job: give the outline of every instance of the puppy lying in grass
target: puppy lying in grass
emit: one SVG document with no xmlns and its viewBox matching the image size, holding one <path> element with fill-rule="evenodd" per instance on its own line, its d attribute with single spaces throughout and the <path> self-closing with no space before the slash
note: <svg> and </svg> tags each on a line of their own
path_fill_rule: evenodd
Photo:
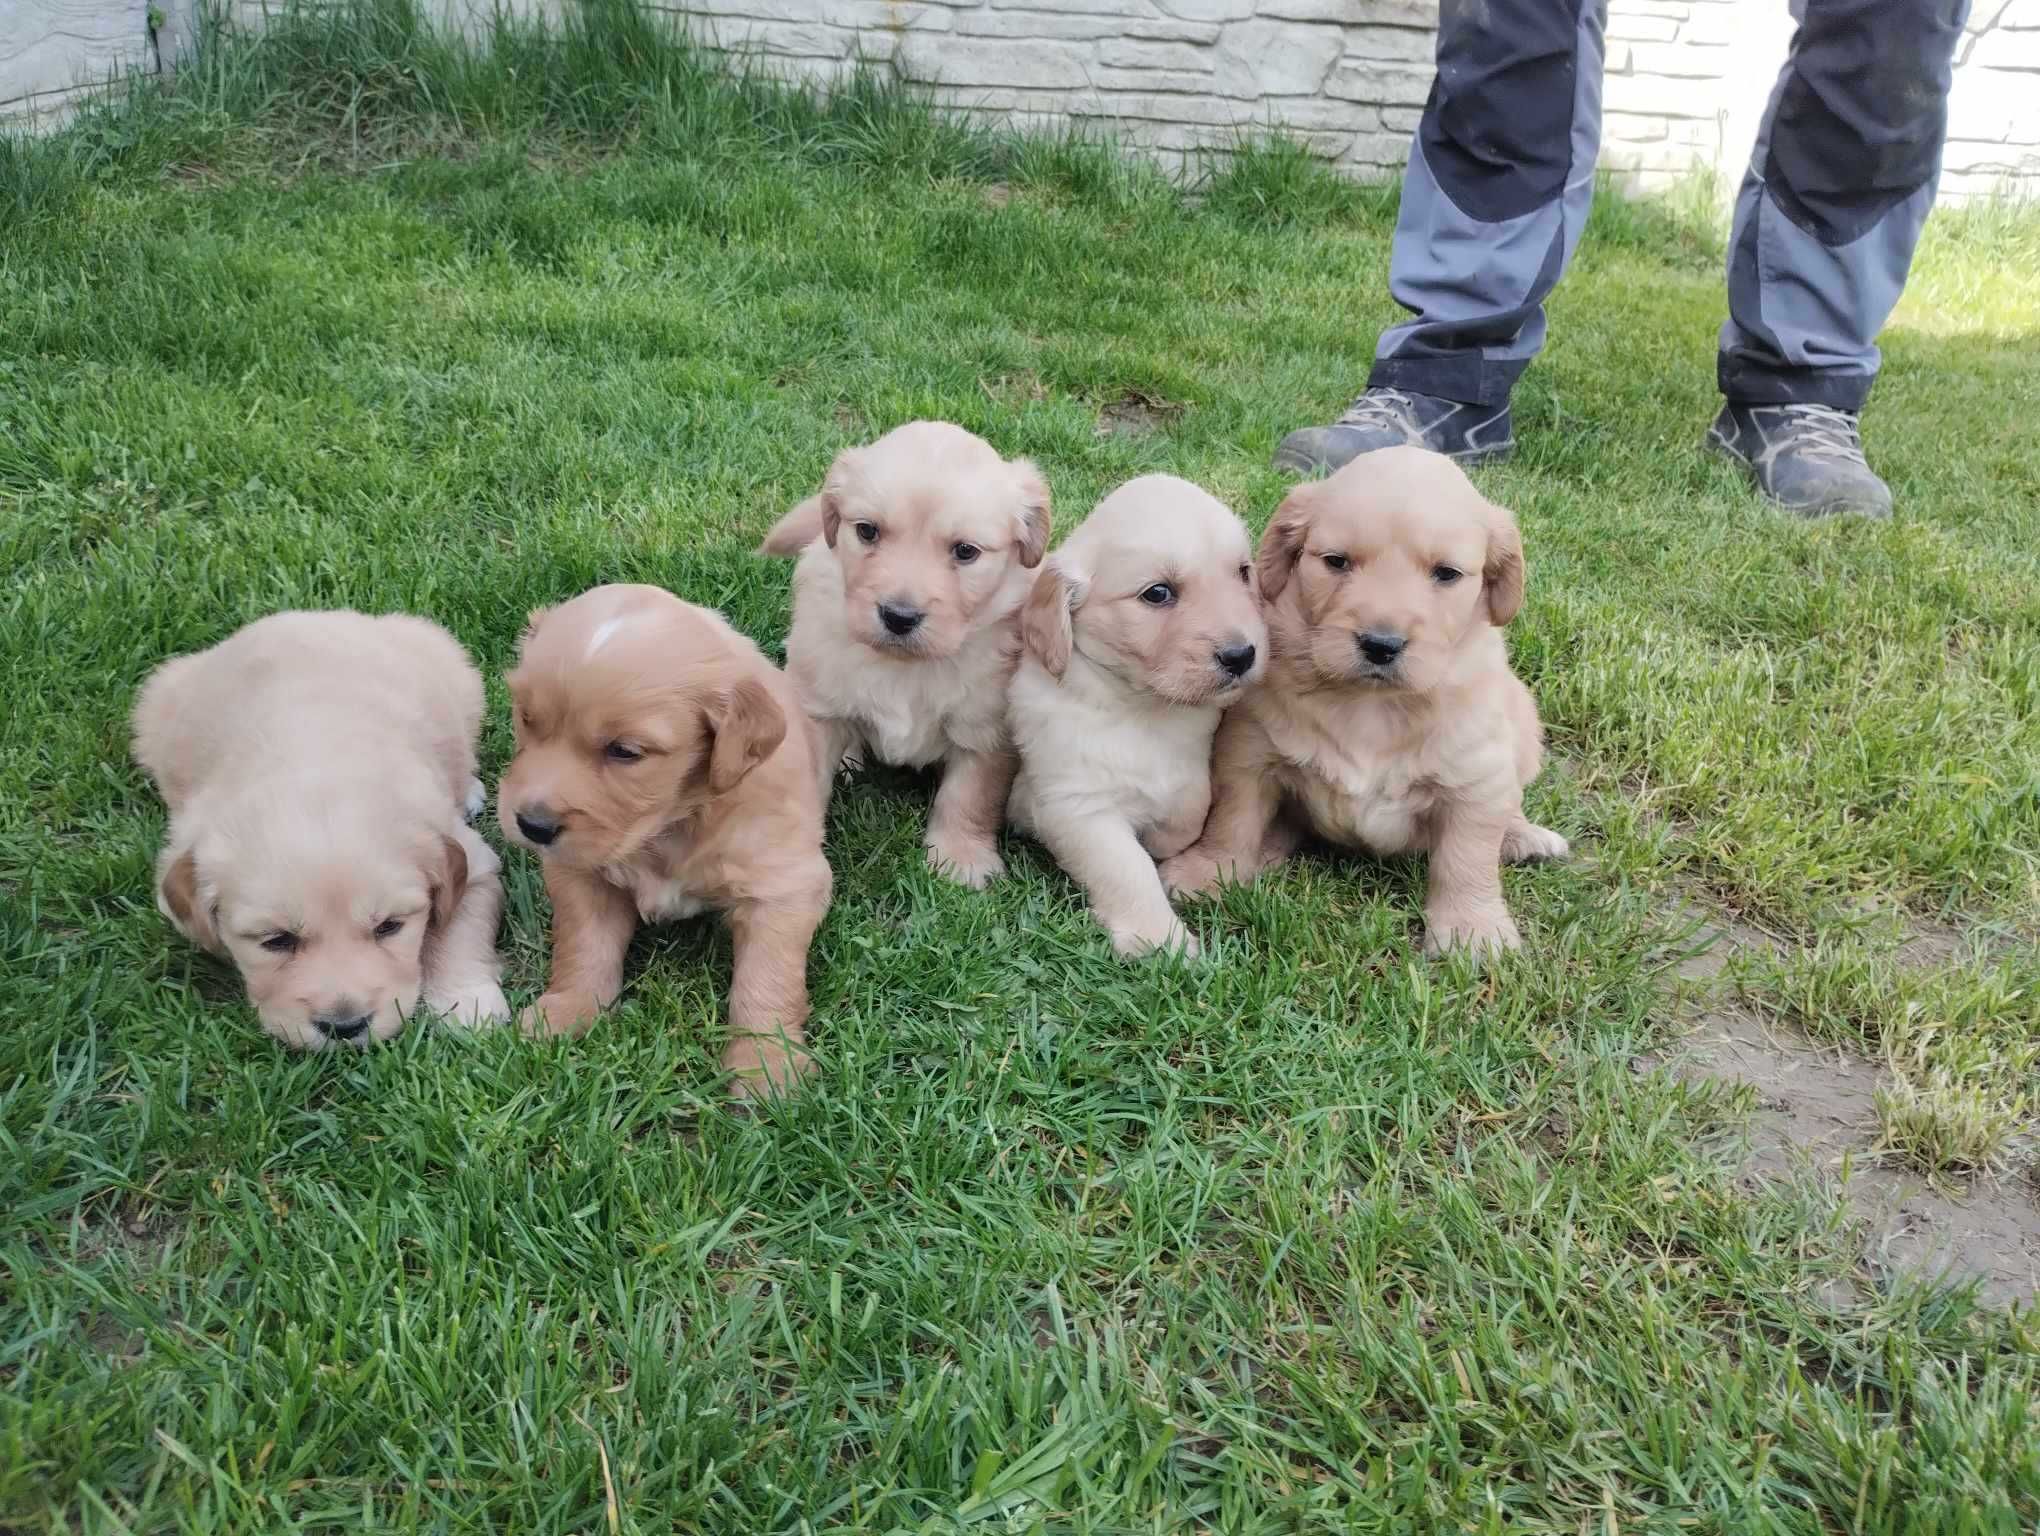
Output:
<svg viewBox="0 0 2040 1536">
<path fill-rule="evenodd" d="M 763 541 L 762 553 L 799 556 L 786 658 L 803 704 L 823 733 L 817 772 L 824 804 L 835 774 L 848 757 L 913 768 L 943 765 L 925 839 L 930 865 L 968 887 L 979 888 L 1004 871 L 995 843 L 1015 768 L 1005 717 L 1005 692 L 1017 651 L 1017 613 L 1050 534 L 1049 490 L 1027 460 L 1004 461 L 985 441 L 951 423 L 913 422 L 837 457 L 819 493 L 791 510 Z"/>
<path fill-rule="evenodd" d="M 1009 719 L 1022 762 L 1008 808 L 1012 825 L 1042 842 L 1086 891 L 1093 912 L 1122 956 L 1164 946 L 1195 954 L 1198 943 L 1171 908 L 1154 861 L 1180 852 L 1198 838 L 1209 806 L 1212 741 L 1222 715 L 1261 675 L 1268 642 L 1255 591 L 1249 536 L 1236 515 L 1202 489 L 1170 475 L 1135 478 L 1106 497 L 1042 568 L 1022 615 L 1024 654 L 1009 692 Z"/>
<path fill-rule="evenodd" d="M 1306 828 L 1333 842 L 1385 855 L 1422 851 L 1430 856 L 1426 951 L 1516 949 L 1521 939 L 1502 895 L 1499 863 L 1565 856 L 1566 840 L 1524 818 L 1521 791 L 1540 771 L 1541 727 L 1531 693 L 1510 671 L 1502 632 L 1524 598 L 1524 561 L 1513 516 L 1481 497 L 1458 465 L 1424 449 L 1396 447 L 1364 454 L 1325 481 L 1296 486 L 1262 535 L 1257 562 L 1273 652 L 1265 684 L 1220 726 L 1213 759 L 1214 805 L 1202 839 L 1162 868 L 1168 886 L 1187 895 L 1209 891 L 1222 880 L 1246 881 L 1289 856 Z"/>
<path fill-rule="evenodd" d="M 522 1023 L 535 1034 L 580 1034 L 622 991 L 624 953 L 638 924 L 722 912 L 735 947 L 725 1066 L 739 1096 L 784 1090 L 805 1070 L 806 962 L 809 946 L 830 902 L 832 881 L 823 853 L 815 736 L 786 677 L 719 616 L 650 585 L 601 586 L 530 619 L 510 685 L 517 751 L 498 788 L 499 818 L 506 836 L 539 854 L 555 916 L 551 983 Z"/>
<path fill-rule="evenodd" d="M 157 905 L 188 940 L 235 962 L 266 1032 L 305 1052 L 392 1039 L 419 1004 L 471 1025 L 509 1019 L 494 940 L 501 906 L 496 855 L 465 823 L 482 808 L 475 747 L 484 698 L 480 675 L 457 640 L 426 619 L 341 612 L 285 612 L 255 621 L 209 650 L 164 662 L 143 685 L 133 714 L 134 753 L 169 805 L 170 831 L 158 864 Z"/>
</svg>

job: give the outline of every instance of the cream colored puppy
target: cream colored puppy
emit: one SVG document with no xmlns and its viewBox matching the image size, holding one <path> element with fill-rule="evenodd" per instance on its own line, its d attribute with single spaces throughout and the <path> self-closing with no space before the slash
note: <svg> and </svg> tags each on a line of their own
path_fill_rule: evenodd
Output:
<svg viewBox="0 0 2040 1536">
<path fill-rule="evenodd" d="M 1288 856 L 1305 826 L 1328 840 L 1385 856 L 1418 851 L 1430 856 L 1426 949 L 1512 950 L 1521 940 L 1501 891 L 1499 863 L 1565 856 L 1566 839 L 1525 819 L 1521 793 L 1541 766 L 1541 727 L 1530 691 L 1511 672 L 1501 631 L 1523 602 L 1524 561 L 1514 518 L 1482 497 L 1450 459 L 1412 446 L 1365 453 L 1325 481 L 1296 486 L 1260 540 L 1258 567 L 1273 652 L 1264 686 L 1223 722 L 1214 747 L 1214 805 L 1202 839 L 1162 869 L 1171 889 L 1198 894 L 1225 879 L 1245 881 Z"/>
<path fill-rule="evenodd" d="M 286 1045 L 309 1051 L 389 1040 L 419 1003 L 469 1024 L 508 1019 L 494 939 L 500 910 L 497 857 L 465 823 L 483 804 L 474 768 L 484 689 L 474 665 L 453 637 L 426 619 L 341 612 L 285 612 L 254 622 L 211 649 L 163 663 L 142 688 L 134 713 L 134 752 L 170 807 L 170 832 L 158 864 L 158 906 L 186 938 L 236 963 L 265 1030 Z"/>
<path fill-rule="evenodd" d="M 965 885 L 979 888 L 1004 870 L 995 844 L 1016 765 L 1007 731 L 1004 696 L 1018 651 L 1017 616 L 1050 529 L 1049 492 L 1039 472 L 1026 460 L 1004 461 L 984 440 L 953 424 L 915 421 L 837 457 L 819 493 L 792 510 L 765 538 L 762 553 L 798 554 L 787 668 L 824 739 L 818 765 L 824 801 L 841 764 L 866 758 L 903 768 L 943 767 L 925 839 L 930 864 Z"/>
<path fill-rule="evenodd" d="M 1087 892 L 1093 911 L 1122 956 L 1167 946 L 1194 955 L 1198 944 L 1171 908 L 1154 861 L 1180 852 L 1198 839 L 1209 807 L 1212 739 L 1224 712 L 1259 678 L 1267 648 L 1245 527 L 1227 507 L 1193 484 L 1170 475 L 1137 477 L 1108 495 L 1042 568 L 1021 618 L 1025 651 L 1010 688 L 1008 710 L 1021 765 L 1008 808 L 1012 825 L 1042 842 Z"/>
</svg>

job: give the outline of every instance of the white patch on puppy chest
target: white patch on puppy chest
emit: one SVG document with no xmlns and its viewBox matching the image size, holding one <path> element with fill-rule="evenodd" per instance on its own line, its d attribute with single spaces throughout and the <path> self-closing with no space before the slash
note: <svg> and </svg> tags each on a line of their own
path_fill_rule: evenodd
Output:
<svg viewBox="0 0 2040 1536">
<path fill-rule="evenodd" d="M 584 655 L 584 661 L 592 659 L 604 645 L 631 622 L 631 615 L 622 615 L 605 621 L 598 626 L 592 635 Z"/>
</svg>

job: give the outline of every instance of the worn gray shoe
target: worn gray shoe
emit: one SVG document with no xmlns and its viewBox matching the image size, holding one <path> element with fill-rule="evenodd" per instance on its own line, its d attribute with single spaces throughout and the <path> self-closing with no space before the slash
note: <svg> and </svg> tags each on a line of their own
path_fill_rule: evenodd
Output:
<svg viewBox="0 0 2040 1536">
<path fill-rule="evenodd" d="M 1818 403 L 1742 404 L 1727 402 L 1709 429 L 1705 447 L 1743 464 L 1762 493 L 1783 508 L 1810 518 L 1838 514 L 1880 519 L 1891 516 L 1892 498 L 1888 485 L 1869 468 L 1862 447 L 1857 413 Z"/>
<path fill-rule="evenodd" d="M 1387 387 L 1370 387 L 1330 426 L 1299 429 L 1284 438 L 1272 458 L 1275 468 L 1299 474 L 1328 474 L 1362 454 L 1385 447 L 1407 444 L 1428 448 L 1468 465 L 1505 458 L 1514 448 L 1509 406 L 1480 406 Z"/>
</svg>

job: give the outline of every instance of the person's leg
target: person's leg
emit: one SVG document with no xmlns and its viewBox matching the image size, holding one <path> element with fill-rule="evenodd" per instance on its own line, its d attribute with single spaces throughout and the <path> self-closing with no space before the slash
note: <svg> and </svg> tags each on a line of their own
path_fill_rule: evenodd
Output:
<svg viewBox="0 0 2040 1536">
<path fill-rule="evenodd" d="M 1417 442 L 1469 462 L 1502 456 L 1513 446 L 1507 405 L 1511 386 L 1543 344 L 1543 302 L 1569 261 L 1587 217 L 1599 144 L 1606 0 L 1445 0 L 1440 9 L 1436 76 L 1411 148 L 1391 255 L 1390 292 L 1414 318 L 1381 333 L 1367 391 L 1337 424 L 1290 433 L 1276 453 L 1277 466 L 1305 473 L 1335 468 L 1360 453 L 1396 442 Z"/>
<path fill-rule="evenodd" d="M 1954 56 L 1970 0 L 1794 0 L 1800 25 L 1763 120 L 1736 206 L 1727 275 L 1729 316 L 1719 336 L 1718 381 L 1726 403 L 1709 434 L 1709 444 L 1747 464 L 1763 491 L 1785 506 L 1811 514 L 1842 511 L 1878 516 L 1889 512 L 1890 492 L 1864 461 L 1855 424 L 1881 362 L 1875 340 L 1902 292 L 1920 230 L 1936 198 Z"/>
</svg>

